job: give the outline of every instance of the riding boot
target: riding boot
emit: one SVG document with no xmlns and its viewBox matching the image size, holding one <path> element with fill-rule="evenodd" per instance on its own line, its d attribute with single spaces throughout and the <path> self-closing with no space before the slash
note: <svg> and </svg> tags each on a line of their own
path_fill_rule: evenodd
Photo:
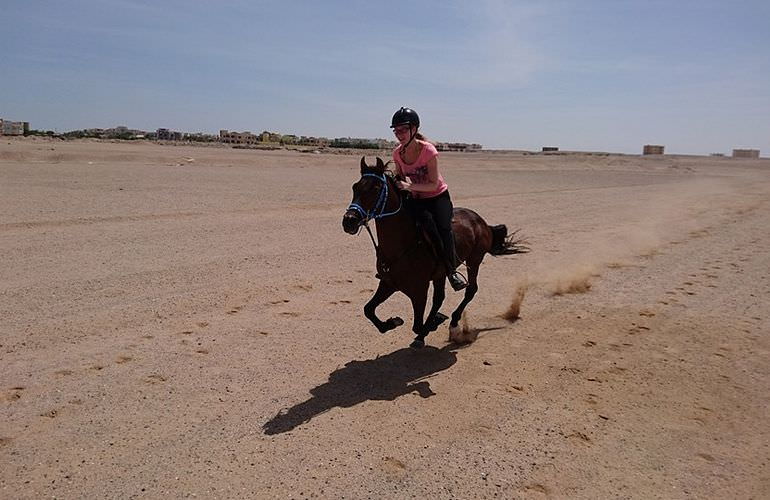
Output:
<svg viewBox="0 0 770 500">
<path fill-rule="evenodd" d="M 440 228 L 430 214 L 421 213 L 417 220 L 419 225 L 425 229 L 433 243 L 439 258 L 445 265 L 448 280 L 454 291 L 458 291 L 466 288 L 468 284 L 464 277 L 455 270 L 459 263 L 456 254 L 453 235 L 451 228 Z"/>
<path fill-rule="evenodd" d="M 446 267 L 448 280 L 453 290 L 460 291 L 468 286 L 467 281 L 456 269 L 459 264 L 459 260 L 456 253 L 453 233 L 450 228 L 449 230 L 439 231 L 441 234 L 442 251 Z"/>
<path fill-rule="evenodd" d="M 447 267 L 448 271 L 447 274 L 447 278 L 450 284 L 454 291 L 459 291 L 467 287 L 468 283 L 466 279 L 455 269 L 450 268 L 447 262 Z"/>
</svg>

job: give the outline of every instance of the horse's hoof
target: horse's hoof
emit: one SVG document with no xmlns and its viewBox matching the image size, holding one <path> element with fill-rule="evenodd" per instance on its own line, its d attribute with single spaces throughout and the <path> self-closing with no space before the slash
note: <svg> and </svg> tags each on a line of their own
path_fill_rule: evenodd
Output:
<svg viewBox="0 0 770 500">
<path fill-rule="evenodd" d="M 437 312 L 433 317 L 429 319 L 428 323 L 426 325 L 427 331 L 431 332 L 435 331 L 442 323 L 448 319 L 447 316 L 439 312 Z"/>
<path fill-rule="evenodd" d="M 462 334 L 462 328 L 456 325 L 454 326 L 450 325 L 449 330 L 449 341 L 459 344 L 463 343 Z"/>
<path fill-rule="evenodd" d="M 423 339 L 416 338 L 410 345 L 411 348 L 418 349 L 422 348 L 426 345 Z"/>
<path fill-rule="evenodd" d="M 384 322 L 383 326 L 379 328 L 380 333 L 385 333 L 400 326 L 404 324 L 404 321 L 399 317 L 392 317 Z"/>
</svg>

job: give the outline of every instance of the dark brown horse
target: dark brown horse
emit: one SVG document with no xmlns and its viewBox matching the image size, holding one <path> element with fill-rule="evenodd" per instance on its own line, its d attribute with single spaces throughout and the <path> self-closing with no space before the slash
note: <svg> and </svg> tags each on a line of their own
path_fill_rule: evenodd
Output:
<svg viewBox="0 0 770 500">
<path fill-rule="evenodd" d="M 437 258 L 429 239 L 421 233 L 409 211 L 405 209 L 403 195 L 396 187 L 392 172 L 386 171 L 386 166 L 379 157 L 375 167 L 369 167 L 362 156 L 361 163 L 361 177 L 353 186 L 353 199 L 342 219 L 343 230 L 350 234 L 357 234 L 361 227 L 374 218 L 379 245 L 375 245 L 379 285 L 374 295 L 364 307 L 365 316 L 383 333 L 402 325 L 404 320 L 396 316 L 382 322 L 375 314 L 375 309 L 396 291 L 404 293 L 411 300 L 414 314 L 413 331 L 416 336 L 410 347 L 423 348 L 425 337 L 447 319 L 439 310 L 445 297 L 446 269 L 441 259 Z M 477 280 L 479 268 L 485 254 L 498 255 L 522 253 L 528 249 L 510 235 L 504 225 L 490 226 L 475 212 L 464 208 L 455 208 L 452 221 L 458 259 L 466 263 L 469 283 L 462 301 L 452 314 L 449 328 L 456 328 L 464 310 L 478 290 Z M 424 315 L 430 282 L 434 284 L 432 306 L 425 322 Z"/>
</svg>

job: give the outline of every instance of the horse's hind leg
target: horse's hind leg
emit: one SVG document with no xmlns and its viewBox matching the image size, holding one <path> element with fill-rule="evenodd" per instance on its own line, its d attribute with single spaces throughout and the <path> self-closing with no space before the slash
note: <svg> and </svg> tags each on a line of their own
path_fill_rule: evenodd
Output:
<svg viewBox="0 0 770 500">
<path fill-rule="evenodd" d="M 441 278 L 433 280 L 433 291 L 432 306 L 427 318 L 425 326 L 428 332 L 434 332 L 448 317 L 438 312 L 445 298 L 445 292 L 446 278 L 442 276 Z"/>
<path fill-rule="evenodd" d="M 465 291 L 464 298 L 458 306 L 453 312 L 451 316 L 450 328 L 457 327 L 465 308 L 474 297 L 478 289 L 477 279 L 479 270 L 480 262 L 471 263 L 469 261 L 467 266 L 468 272 L 468 280 L 469 284 Z"/>
<path fill-rule="evenodd" d="M 364 315 L 376 326 L 380 333 L 384 333 L 397 327 L 403 325 L 403 320 L 399 317 L 392 317 L 383 322 L 377 317 L 375 312 L 377 307 L 391 296 L 396 290 L 394 287 L 381 280 L 377 289 L 372 297 L 364 307 Z"/>
</svg>

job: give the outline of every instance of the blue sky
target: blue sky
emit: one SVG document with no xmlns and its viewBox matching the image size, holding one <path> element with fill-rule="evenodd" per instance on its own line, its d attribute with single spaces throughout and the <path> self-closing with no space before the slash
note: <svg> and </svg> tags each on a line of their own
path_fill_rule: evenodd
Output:
<svg viewBox="0 0 770 500">
<path fill-rule="evenodd" d="M 70 1 L 0 0 L 3 49 L 0 59 L 0 117 L 31 122 L 32 128 L 65 130 L 121 125 L 148 130 L 163 127 L 186 131 L 251 130 L 334 137 L 390 137 L 389 118 L 401 104 L 419 111 L 426 135 L 435 140 L 477 142 L 488 148 L 536 149 L 548 144 L 566 149 L 638 153 L 644 143 L 665 144 L 667 152 L 705 154 L 749 146 L 770 151 L 770 1 L 655 0 L 425 1 L 163 1 L 124 0 Z"/>
</svg>

